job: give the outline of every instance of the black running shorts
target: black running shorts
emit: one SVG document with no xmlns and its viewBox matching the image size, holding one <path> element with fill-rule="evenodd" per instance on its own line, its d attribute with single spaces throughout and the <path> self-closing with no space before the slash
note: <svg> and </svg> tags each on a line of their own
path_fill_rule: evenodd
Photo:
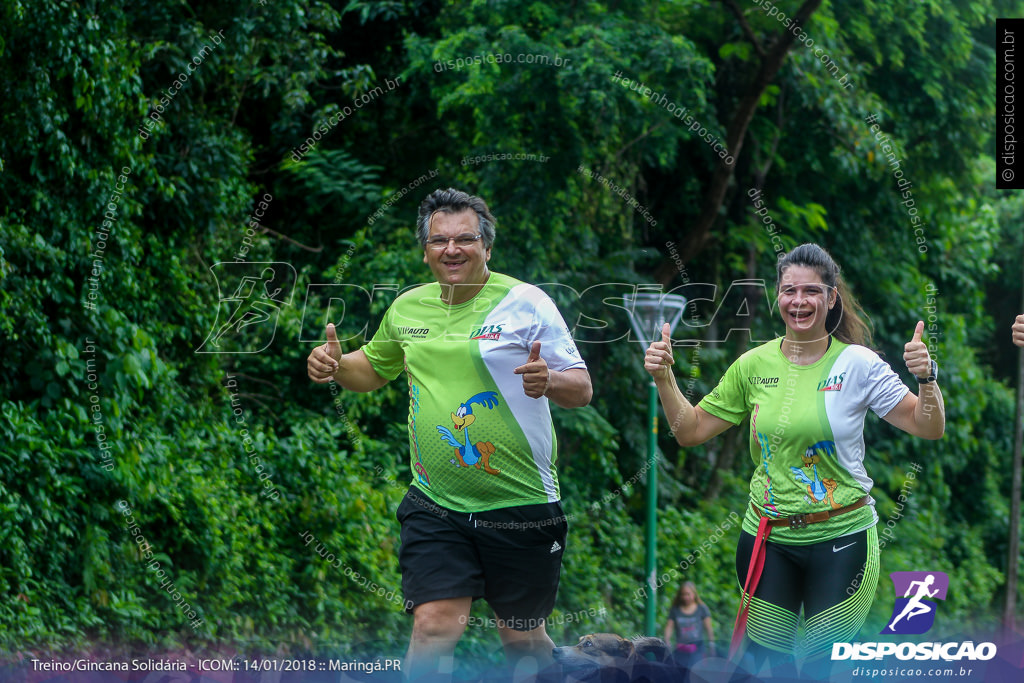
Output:
<svg viewBox="0 0 1024 683">
<path fill-rule="evenodd" d="M 528 631 L 540 627 L 553 608 L 559 581 L 561 562 L 567 535 L 567 522 L 559 502 L 511 507 L 477 513 L 456 512 L 437 505 L 414 487 L 410 488 L 395 514 L 401 526 L 401 546 L 399 554 L 403 590 L 408 612 L 424 602 L 463 597 L 484 598 L 507 627 L 520 631 Z"/>
</svg>

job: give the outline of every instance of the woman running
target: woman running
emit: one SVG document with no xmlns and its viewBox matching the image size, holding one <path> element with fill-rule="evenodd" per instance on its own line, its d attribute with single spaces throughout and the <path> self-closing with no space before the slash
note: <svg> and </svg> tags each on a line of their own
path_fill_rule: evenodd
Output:
<svg viewBox="0 0 1024 683">
<path fill-rule="evenodd" d="M 924 325 L 919 321 L 903 356 L 909 370 L 919 383 L 919 396 L 911 392 L 884 360 L 868 348 L 870 333 L 830 254 L 816 244 L 804 244 L 788 253 L 777 264 L 777 299 L 786 335 L 748 351 L 732 364 L 715 389 L 694 407 L 683 396 L 672 373 L 673 357 L 667 324 L 661 341 L 650 344 L 645 357 L 645 368 L 654 378 L 673 434 L 681 446 L 700 445 L 750 416 L 750 453 L 755 467 L 736 557 L 737 574 L 742 591 L 733 644 L 734 654 L 745 631 L 748 651 L 759 665 L 766 659 L 778 666 L 792 657 L 801 609 L 805 618 L 800 650 L 805 657 L 821 660 L 834 642 L 852 641 L 866 618 L 878 580 L 879 560 L 872 482 L 865 470 L 864 419 L 869 408 L 891 424 L 915 436 L 938 440 L 944 432 L 944 405 L 936 380 L 937 368 L 921 338 Z"/>
</svg>

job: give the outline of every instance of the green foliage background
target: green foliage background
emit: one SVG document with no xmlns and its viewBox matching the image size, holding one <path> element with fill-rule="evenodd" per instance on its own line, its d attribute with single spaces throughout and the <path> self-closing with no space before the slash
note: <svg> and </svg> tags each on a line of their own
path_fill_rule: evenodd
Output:
<svg viewBox="0 0 1024 683">
<path fill-rule="evenodd" d="M 401 654 L 412 623 L 395 603 L 369 592 L 305 544 L 302 533 L 385 591 L 398 591 L 396 508 L 407 480 L 406 391 L 401 380 L 370 395 L 332 394 L 305 378 L 305 359 L 328 314 L 326 300 L 302 300 L 309 283 L 411 285 L 429 278 L 411 234 L 416 205 L 430 189 L 457 185 L 486 197 L 500 222 L 492 269 L 551 286 L 595 376 L 595 400 L 585 410 L 556 411 L 563 496 L 573 522 L 551 634 L 561 644 L 591 631 L 640 632 L 642 622 L 643 510 L 646 390 L 638 346 L 626 340 L 626 316 L 601 302 L 633 284 L 713 283 L 719 289 L 685 318 L 676 335 L 704 345 L 677 353 L 679 379 L 699 399 L 750 342 L 745 334 L 718 338 L 740 321 L 759 339 L 782 332 L 757 288 L 748 292 L 749 316 L 730 298 L 715 312 L 732 280 L 774 278 L 772 240 L 752 211 L 748 190 L 761 188 L 786 248 L 813 239 L 833 251 L 874 325 L 876 346 L 902 375 L 902 347 L 926 312 L 925 286 L 936 286 L 938 335 L 929 340 L 941 366 L 948 432 L 939 442 L 921 442 L 869 418 L 867 464 L 882 519 L 887 519 L 912 462 L 924 469 L 882 560 L 882 578 L 868 628 L 880 627 L 890 608 L 887 572 L 929 568 L 948 572 L 953 586 L 934 635 L 993 631 L 1006 588 L 1015 355 L 1007 328 L 1021 305 L 1024 195 L 994 190 L 994 17 L 1024 15 L 1021 2 L 823 3 L 805 28 L 854 85 L 845 90 L 810 49 L 796 43 L 760 97 L 710 233 L 693 233 L 718 156 L 664 107 L 612 79 L 616 72 L 662 93 L 724 141 L 739 100 L 753 91 L 760 56 L 785 30 L 754 3 L 477 1 L 309 2 L 11 2 L 0 8 L 0 522 L 0 654 L 106 647 L 135 651 L 226 648 L 249 652 Z M 680 449 L 661 428 L 659 564 L 667 573 L 745 503 L 750 466 L 742 427 L 700 448 Z M 255 206 L 265 193 L 273 196 L 247 260 L 288 262 L 298 274 L 296 297 L 282 310 L 273 342 L 258 354 L 196 354 L 217 319 L 219 290 L 210 266 L 234 259 Z M 734 537 L 728 533 L 680 577 L 696 581 L 724 640 L 735 608 Z M 147 568 L 116 504 L 129 503 L 143 535 L 203 623 L 193 629 Z M 864 119 L 873 113 L 896 148 L 926 227 L 922 252 L 879 143 Z M 131 170 L 96 280 L 90 284 L 104 208 L 124 166 Z M 289 157 L 325 120 L 387 81 L 400 83 L 346 115 L 298 164 Z M 202 46 L 212 48 L 171 98 L 147 138 L 139 129 Z M 471 627 L 459 650 L 485 657 L 499 649 L 493 629 Z M 448 62 L 488 54 L 546 55 L 563 65 Z M 249 438 L 280 496 L 268 499 L 242 439 Z M 655 222 L 585 173 L 581 166 L 624 186 Z M 98 406 L 116 467 L 103 469 L 92 407 Z M 463 163 L 470 156 L 519 153 L 546 155 L 550 160 Z M 385 293 L 359 314 L 374 322 L 389 301 Z M 658 594 L 664 615 L 677 578 Z M 672 244 L 686 256 L 683 271 L 669 257 Z"/>
</svg>

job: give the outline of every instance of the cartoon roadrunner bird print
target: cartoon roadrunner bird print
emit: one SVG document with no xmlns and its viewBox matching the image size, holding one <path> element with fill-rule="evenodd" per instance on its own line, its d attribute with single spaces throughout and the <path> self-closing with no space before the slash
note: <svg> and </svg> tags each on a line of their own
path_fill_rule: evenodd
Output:
<svg viewBox="0 0 1024 683">
<path fill-rule="evenodd" d="M 808 496 L 813 503 L 823 502 L 826 497 L 833 510 L 842 507 L 834 501 L 833 494 L 838 486 L 836 480 L 828 478 L 820 479 L 817 470 L 817 465 L 821 459 L 821 455 L 835 456 L 835 444 L 831 441 L 820 441 L 809 447 L 803 455 L 804 468 L 797 467 L 790 467 L 797 480 L 807 485 Z M 813 478 L 808 478 L 803 469 L 812 468 Z"/>
<path fill-rule="evenodd" d="M 774 497 L 772 480 L 769 467 L 769 463 L 773 458 L 770 443 L 766 434 L 757 431 L 756 426 L 757 416 L 761 405 L 755 404 L 750 423 L 752 435 L 757 439 L 760 447 L 762 462 L 762 466 L 765 474 L 764 507 L 765 514 L 777 518 L 780 514 L 774 503 Z"/>
<path fill-rule="evenodd" d="M 476 416 L 473 412 L 472 405 L 477 404 L 492 410 L 498 403 L 497 392 L 491 391 L 476 394 L 460 405 L 456 412 L 450 413 L 455 430 L 463 432 L 464 438 L 464 443 L 460 443 L 453 433 L 446 427 L 438 425 L 437 429 L 440 434 L 441 439 L 455 448 L 455 458 L 449 461 L 457 467 L 469 467 L 475 465 L 478 469 L 482 469 L 489 474 L 499 474 L 500 470 L 489 467 L 490 456 L 496 451 L 496 447 L 489 441 L 479 442 L 474 445 L 471 440 L 468 427 L 476 421 Z"/>
</svg>

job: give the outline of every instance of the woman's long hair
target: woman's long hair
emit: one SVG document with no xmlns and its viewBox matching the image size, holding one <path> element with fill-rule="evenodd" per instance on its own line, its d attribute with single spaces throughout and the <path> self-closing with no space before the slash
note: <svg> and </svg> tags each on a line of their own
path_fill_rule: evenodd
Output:
<svg viewBox="0 0 1024 683">
<path fill-rule="evenodd" d="M 785 256 L 778 260 L 776 292 L 778 294 L 783 273 L 789 266 L 800 266 L 812 269 L 818 274 L 825 285 L 835 289 L 837 293 L 836 303 L 826 316 L 826 331 L 844 343 L 862 345 L 870 348 L 872 344 L 872 335 L 870 327 L 865 321 L 866 316 L 850 291 L 843 278 L 839 266 L 825 249 L 814 243 L 805 243 L 788 252 Z"/>
<path fill-rule="evenodd" d="M 700 598 L 695 585 L 692 581 L 687 581 L 681 584 L 671 604 L 673 608 L 682 606 L 682 590 L 689 587 L 693 592 L 695 597 L 695 603 L 699 605 L 704 604 Z"/>
</svg>

